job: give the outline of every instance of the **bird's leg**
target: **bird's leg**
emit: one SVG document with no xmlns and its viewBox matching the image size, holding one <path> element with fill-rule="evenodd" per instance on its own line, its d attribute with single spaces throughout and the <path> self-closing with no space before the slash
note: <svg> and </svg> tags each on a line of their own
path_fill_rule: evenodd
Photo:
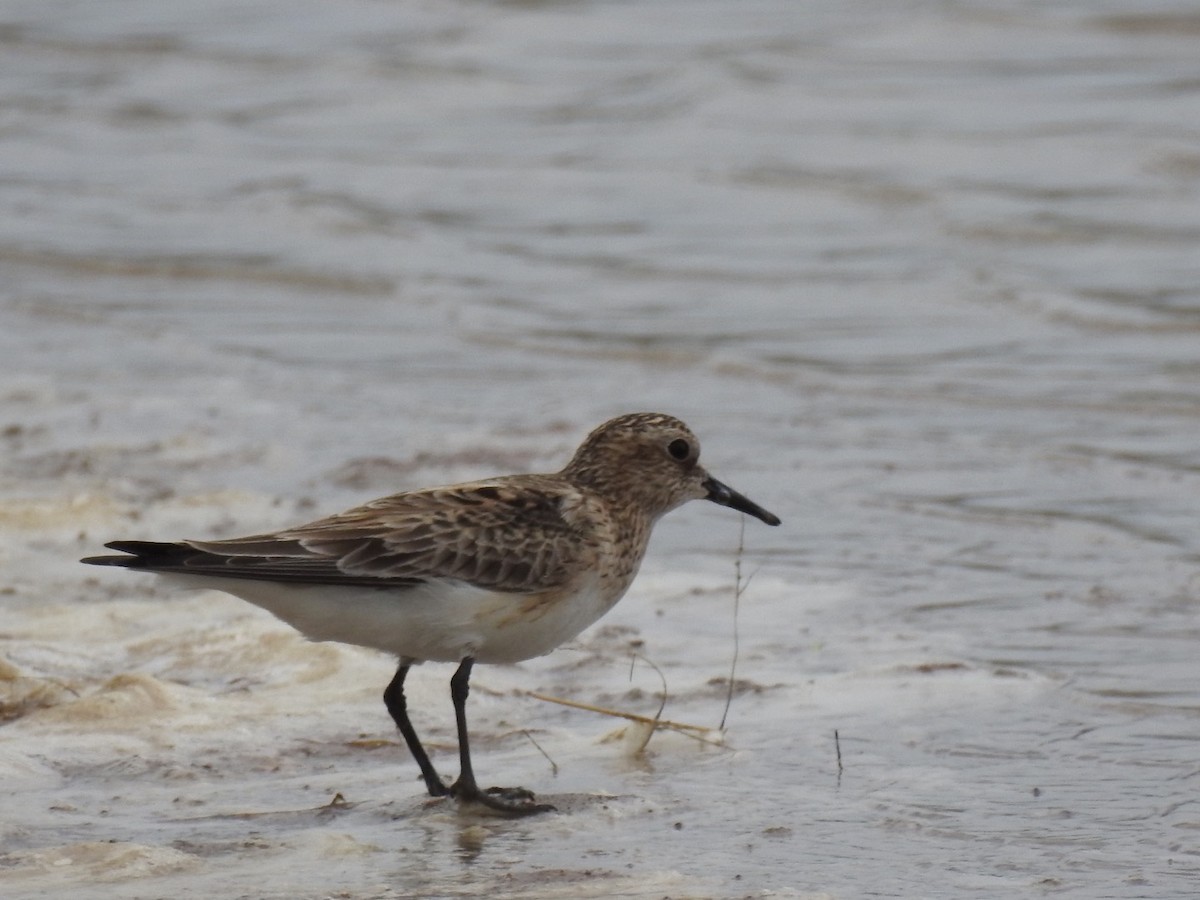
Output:
<svg viewBox="0 0 1200 900">
<path fill-rule="evenodd" d="M 407 713 L 403 684 L 411 664 L 402 660 L 395 675 L 383 694 L 386 707 L 404 738 L 411 753 L 418 765 L 430 795 L 436 797 L 445 796 L 452 793 L 436 772 L 409 719 Z"/>
<path fill-rule="evenodd" d="M 455 708 L 461 767 L 459 779 L 449 790 L 460 801 L 475 802 L 510 815 L 526 815 L 554 810 L 554 806 L 536 803 L 533 793 L 523 788 L 490 788 L 482 792 L 476 782 L 471 761 L 465 707 L 469 689 L 469 678 L 474 662 L 473 658 L 465 657 L 451 680 L 451 696 Z"/>
</svg>

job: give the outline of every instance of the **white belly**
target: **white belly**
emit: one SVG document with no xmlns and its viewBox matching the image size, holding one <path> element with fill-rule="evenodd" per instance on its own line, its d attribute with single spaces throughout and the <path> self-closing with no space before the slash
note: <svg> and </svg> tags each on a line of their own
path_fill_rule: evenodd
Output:
<svg viewBox="0 0 1200 900">
<path fill-rule="evenodd" d="M 460 583 L 444 582 L 403 589 L 387 589 L 318 585 L 295 585 L 238 579 L 163 573 L 160 577 L 182 588 L 222 590 L 267 610 L 314 641 L 335 641 L 375 648 L 409 660 L 457 662 L 469 656 L 482 663 L 511 663 L 545 654 L 578 635 L 611 608 L 620 597 L 603 597 L 590 582 L 575 593 L 539 603 L 529 595 L 493 592 Z"/>
</svg>

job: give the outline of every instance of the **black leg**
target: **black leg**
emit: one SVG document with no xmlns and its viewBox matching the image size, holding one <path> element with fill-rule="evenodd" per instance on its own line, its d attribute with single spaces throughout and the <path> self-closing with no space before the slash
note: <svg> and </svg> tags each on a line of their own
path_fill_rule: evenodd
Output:
<svg viewBox="0 0 1200 900">
<path fill-rule="evenodd" d="M 383 695 L 386 706 L 406 742 L 411 753 L 418 765 L 430 795 L 436 797 L 449 795 L 450 791 L 438 775 L 420 741 L 408 717 L 403 686 L 410 664 L 402 662 Z"/>
<path fill-rule="evenodd" d="M 469 680 L 474 661 L 470 656 L 462 661 L 451 680 L 451 695 L 455 710 L 461 769 L 459 778 L 449 791 L 459 800 L 478 803 L 510 815 L 526 815 L 554 810 L 554 806 L 536 803 L 533 793 L 523 788 L 491 788 L 482 792 L 478 787 L 471 762 L 465 706 L 469 691 Z"/>
<path fill-rule="evenodd" d="M 479 793 L 474 774 L 470 755 L 468 731 L 466 719 L 465 706 L 469 691 L 469 679 L 474 663 L 473 657 L 466 657 L 460 664 L 450 682 L 452 702 L 455 710 L 460 759 L 460 776 L 454 787 L 456 796 L 467 794 L 477 795 Z"/>
</svg>

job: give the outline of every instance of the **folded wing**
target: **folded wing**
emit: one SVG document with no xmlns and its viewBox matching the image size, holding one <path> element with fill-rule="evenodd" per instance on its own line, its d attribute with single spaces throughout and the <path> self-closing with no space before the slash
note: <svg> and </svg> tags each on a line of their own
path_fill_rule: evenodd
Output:
<svg viewBox="0 0 1200 900">
<path fill-rule="evenodd" d="M 167 543 L 118 541 L 105 545 L 130 555 L 87 558 L 84 562 L 157 571 L 291 583 L 399 587 L 437 579 L 453 579 L 488 589 L 515 592 L 543 590 L 564 584 L 586 559 L 591 543 L 579 540 L 586 531 L 578 521 L 578 503 L 558 486 L 532 486 L 527 475 L 517 490 L 503 479 L 394 495 L 316 522 L 279 532 L 226 540 Z"/>
</svg>

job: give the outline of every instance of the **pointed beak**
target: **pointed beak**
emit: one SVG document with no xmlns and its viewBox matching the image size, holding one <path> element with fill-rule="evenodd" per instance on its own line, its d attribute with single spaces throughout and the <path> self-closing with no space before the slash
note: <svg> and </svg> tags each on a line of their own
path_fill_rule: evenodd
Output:
<svg viewBox="0 0 1200 900">
<path fill-rule="evenodd" d="M 702 486 L 707 492 L 706 499 L 720 505 L 725 506 L 755 517 L 769 525 L 776 526 L 781 524 L 781 520 L 746 497 L 710 476 L 702 482 Z"/>
</svg>

